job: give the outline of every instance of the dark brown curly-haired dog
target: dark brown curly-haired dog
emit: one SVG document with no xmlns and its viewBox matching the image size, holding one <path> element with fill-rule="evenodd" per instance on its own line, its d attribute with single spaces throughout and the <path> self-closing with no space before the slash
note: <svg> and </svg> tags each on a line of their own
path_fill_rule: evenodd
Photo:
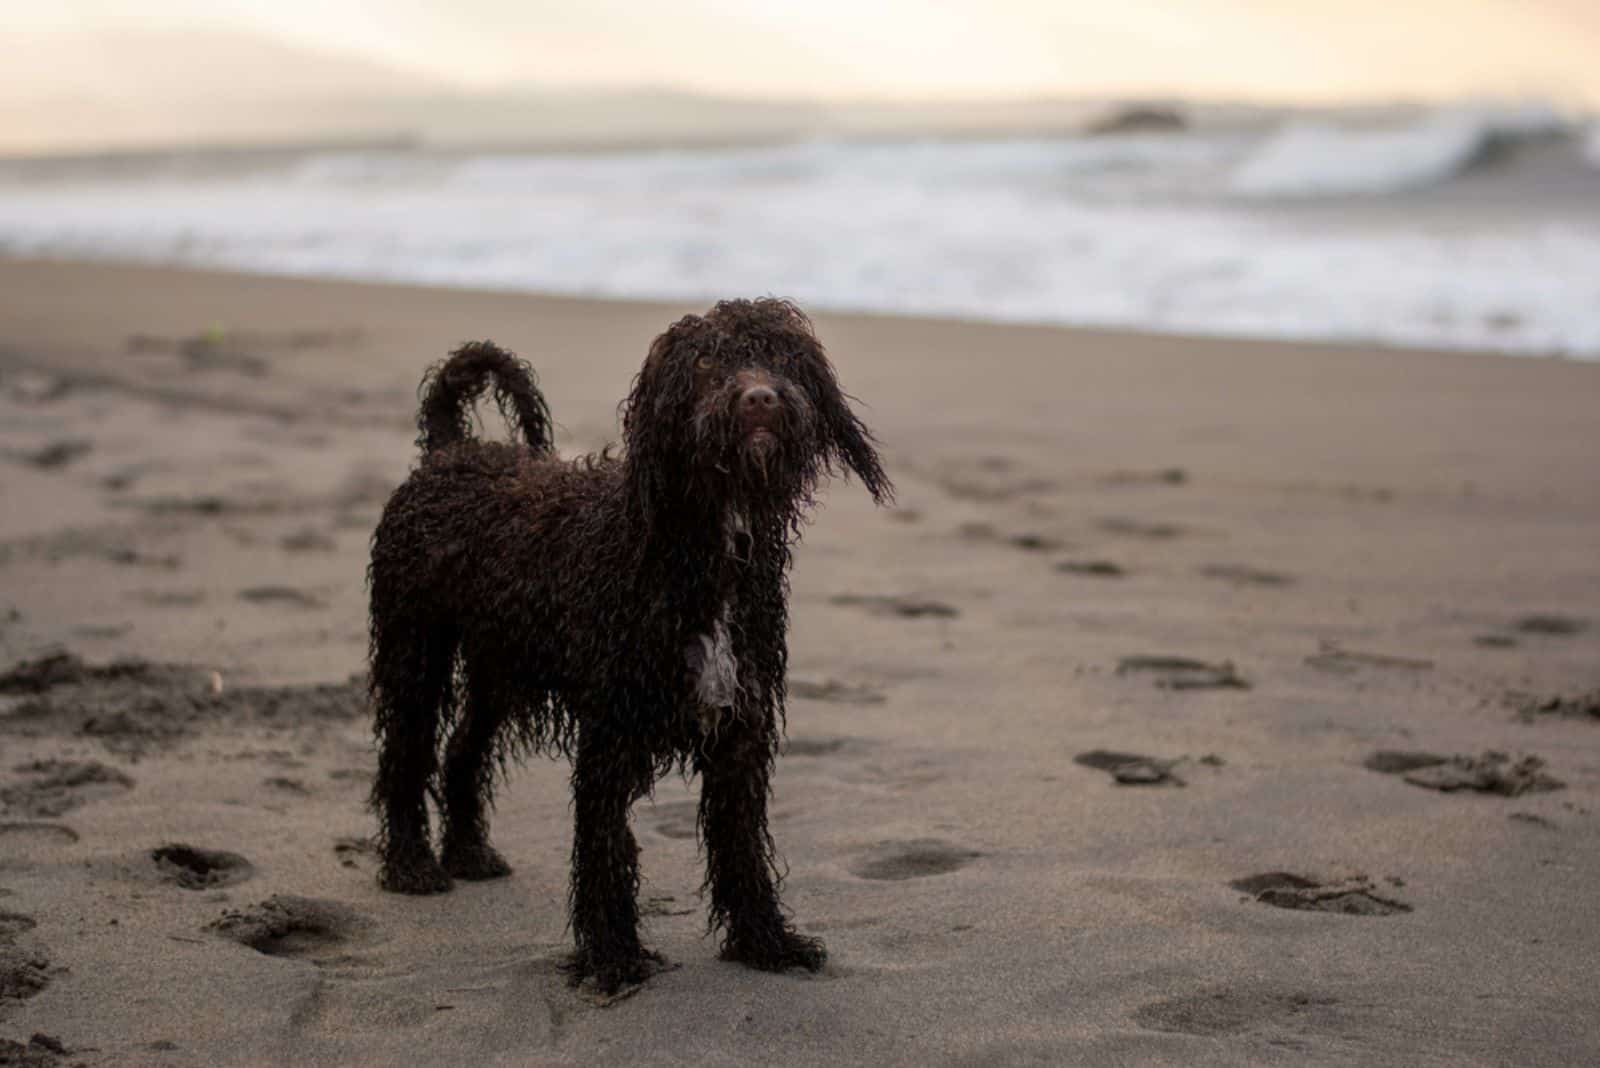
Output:
<svg viewBox="0 0 1600 1068">
<path fill-rule="evenodd" d="M 608 992 L 646 977 L 660 958 L 640 944 L 637 907 L 638 847 L 629 827 L 629 808 L 672 768 L 702 777 L 698 825 L 707 860 L 711 929 L 723 932 L 722 956 L 765 970 L 821 967 L 825 947 L 791 928 L 780 905 L 775 850 L 766 822 L 769 781 L 782 732 L 785 692 L 788 567 L 819 478 L 847 468 L 881 504 L 893 493 L 866 428 L 852 411 L 806 315 L 786 300 L 724 301 L 702 316 L 685 316 L 654 341 L 622 409 L 623 449 L 566 462 L 553 455 L 548 408 L 528 365 L 486 341 L 465 345 L 426 375 L 419 419 L 422 461 L 391 498 L 374 536 L 371 566 L 371 678 L 380 760 L 371 800 L 381 820 L 382 886 L 406 894 L 446 891 L 454 879 L 488 879 L 511 871 L 487 839 L 495 771 L 531 751 L 570 756 L 576 825 L 568 906 L 576 943 L 572 974 Z M 470 438 L 471 401 L 492 384 L 501 410 L 521 428 L 522 444 L 483 442 Z M 431 846 L 426 797 L 436 800 L 442 826 L 439 857 Z"/>
</svg>

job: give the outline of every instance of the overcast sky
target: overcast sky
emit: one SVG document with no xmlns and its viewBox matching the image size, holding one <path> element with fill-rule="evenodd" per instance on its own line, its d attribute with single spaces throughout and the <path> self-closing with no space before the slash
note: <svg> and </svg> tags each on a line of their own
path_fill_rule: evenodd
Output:
<svg viewBox="0 0 1600 1068">
<path fill-rule="evenodd" d="M 834 96 L 994 96 L 1024 93 L 1166 93 L 1306 99 L 1464 94 L 1543 95 L 1600 106 L 1600 0 L 803 0 L 393 0 L 48 0 L 0 0 L 0 36 L 29 42 L 6 60 L 15 67 L 0 89 L 92 78 L 92 64 L 74 56 L 73 38 L 53 31 L 188 27 L 265 32 L 294 44 L 348 54 L 454 86 L 489 89 L 513 85 L 669 85 L 732 93 Z M 167 73 L 181 78 L 182 61 Z"/>
</svg>

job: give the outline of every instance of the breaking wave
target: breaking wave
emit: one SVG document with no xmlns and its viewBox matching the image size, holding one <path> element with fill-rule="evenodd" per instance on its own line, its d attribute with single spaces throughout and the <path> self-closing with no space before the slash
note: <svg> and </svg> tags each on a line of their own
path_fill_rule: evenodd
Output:
<svg viewBox="0 0 1600 1068">
<path fill-rule="evenodd" d="M 1262 198 L 1318 197 L 1390 194 L 1443 183 L 1512 148 L 1532 140 L 1563 135 L 1568 129 L 1567 119 L 1545 105 L 1528 105 L 1515 108 L 1454 109 L 1428 114 L 1398 126 L 1356 127 L 1323 123 L 1293 122 L 1260 145 L 1235 168 L 1228 187 L 1235 196 Z"/>
</svg>

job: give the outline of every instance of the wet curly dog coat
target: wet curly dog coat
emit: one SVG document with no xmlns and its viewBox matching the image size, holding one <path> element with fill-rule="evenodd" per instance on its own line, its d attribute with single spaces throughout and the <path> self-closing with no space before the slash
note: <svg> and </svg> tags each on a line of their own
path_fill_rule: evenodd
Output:
<svg viewBox="0 0 1600 1068">
<path fill-rule="evenodd" d="M 660 959 L 639 940 L 638 847 L 629 825 L 629 807 L 672 769 L 701 777 L 698 828 L 706 859 L 711 929 L 722 931 L 722 957 L 765 970 L 821 967 L 826 949 L 786 921 L 767 812 L 770 777 L 782 734 L 785 692 L 788 568 L 819 479 L 848 469 L 881 504 L 893 493 L 867 429 L 853 413 L 807 317 L 788 301 L 721 301 L 705 315 L 683 317 L 655 340 L 622 408 L 623 449 L 567 462 L 553 454 L 548 407 L 527 364 L 487 341 L 464 345 L 424 377 L 419 418 L 421 461 L 390 499 L 375 533 L 370 570 L 371 681 L 380 761 L 370 801 L 380 818 L 381 885 L 403 893 L 445 892 L 455 879 L 493 879 L 512 870 L 487 839 L 496 772 L 531 752 L 570 757 L 575 828 L 568 907 L 576 944 L 571 974 L 609 992 L 647 977 Z M 469 435 L 473 399 L 491 387 L 501 410 L 521 431 L 520 443 L 480 442 Z M 431 842 L 427 800 L 431 795 L 442 823 L 437 856 Z"/>
</svg>

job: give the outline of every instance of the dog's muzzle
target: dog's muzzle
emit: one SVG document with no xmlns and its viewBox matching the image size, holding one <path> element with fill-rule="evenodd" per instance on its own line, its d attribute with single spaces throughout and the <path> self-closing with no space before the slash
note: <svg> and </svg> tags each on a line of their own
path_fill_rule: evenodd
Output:
<svg viewBox="0 0 1600 1068">
<path fill-rule="evenodd" d="M 744 440 L 748 446 L 759 451 L 766 451 L 776 446 L 778 432 L 782 422 L 782 402 L 776 390 L 764 382 L 755 382 L 744 387 L 739 394 L 736 404 L 738 421 Z"/>
</svg>

